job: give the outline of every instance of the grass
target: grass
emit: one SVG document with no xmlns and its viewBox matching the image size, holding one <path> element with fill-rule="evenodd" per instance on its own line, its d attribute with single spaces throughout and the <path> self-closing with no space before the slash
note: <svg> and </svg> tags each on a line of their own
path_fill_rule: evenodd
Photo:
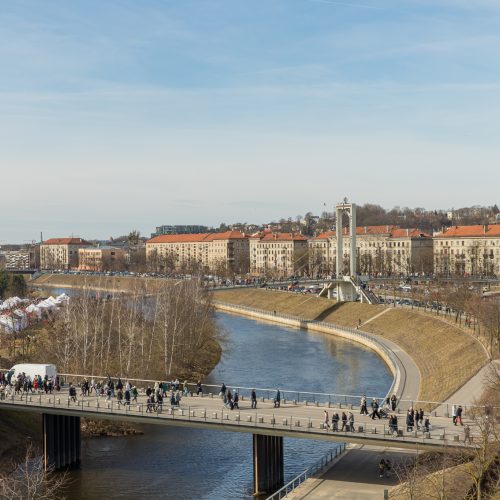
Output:
<svg viewBox="0 0 500 500">
<path fill-rule="evenodd" d="M 279 292 L 260 289 L 244 289 L 236 290 L 229 290 L 212 292 L 214 300 L 252 307 L 269 311 L 276 311 L 303 317 L 311 320 L 332 321 L 335 317 L 335 323 L 343 326 L 356 327 L 360 318 L 363 323 L 382 310 L 384 306 L 371 306 L 367 304 L 345 303 L 338 303 L 334 301 L 318 297 L 314 295 L 294 294 L 286 292 Z"/>
<path fill-rule="evenodd" d="M 405 309 L 392 309 L 362 327 L 363 331 L 374 333 L 392 340 L 411 356 L 421 372 L 420 400 L 435 401 L 444 401 L 475 374 L 487 361 L 486 354 L 480 344 L 458 327 L 440 319 Z M 326 299 L 266 290 L 243 289 L 214 292 L 214 299 L 219 301 L 300 316 L 309 319 L 319 319 L 344 326 L 355 327 L 360 319 L 363 323 L 384 310 L 384 306 L 355 303 L 345 303 L 339 304 Z"/>
</svg>

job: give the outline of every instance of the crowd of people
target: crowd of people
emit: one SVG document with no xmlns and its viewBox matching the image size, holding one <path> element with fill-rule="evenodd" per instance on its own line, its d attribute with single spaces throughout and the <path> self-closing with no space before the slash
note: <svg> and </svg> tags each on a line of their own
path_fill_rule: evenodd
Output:
<svg viewBox="0 0 500 500">
<path fill-rule="evenodd" d="M 0 375 L 0 398 L 3 399 L 7 392 L 12 392 L 17 395 L 22 393 L 41 394 L 52 394 L 54 390 L 56 391 L 60 391 L 60 381 L 58 376 L 53 377 L 46 375 L 43 377 L 40 375 L 35 375 L 33 378 L 25 373 L 19 373 L 15 379 L 12 378 L 12 372 L 2 372 Z"/>
</svg>

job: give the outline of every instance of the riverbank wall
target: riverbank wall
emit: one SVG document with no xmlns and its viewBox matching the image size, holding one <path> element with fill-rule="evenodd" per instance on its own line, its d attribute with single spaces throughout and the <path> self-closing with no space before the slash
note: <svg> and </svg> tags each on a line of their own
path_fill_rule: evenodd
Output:
<svg viewBox="0 0 500 500">
<path fill-rule="evenodd" d="M 384 340 L 372 335 L 368 335 L 358 330 L 346 328 L 318 321 L 311 320 L 275 312 L 270 312 L 242 306 L 237 306 L 217 301 L 213 303 L 214 307 L 220 311 L 245 316 L 251 318 L 279 324 L 295 328 L 332 335 L 342 338 L 349 341 L 356 342 L 376 352 L 385 363 L 393 375 L 393 382 L 387 394 L 396 394 L 399 399 L 407 399 L 404 393 L 405 383 L 404 379 L 406 371 L 401 369 L 401 365 L 386 344 Z"/>
</svg>

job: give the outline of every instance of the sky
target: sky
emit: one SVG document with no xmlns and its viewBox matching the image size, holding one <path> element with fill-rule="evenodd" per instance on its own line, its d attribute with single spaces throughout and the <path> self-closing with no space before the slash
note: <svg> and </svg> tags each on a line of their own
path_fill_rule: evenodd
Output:
<svg viewBox="0 0 500 500">
<path fill-rule="evenodd" d="M 89 238 L 107 238 L 138 229 L 146 236 L 160 224 L 260 223 L 300 214 L 330 210 L 345 197 L 354 202 L 444 209 L 478 204 L 489 205 L 500 202 L 500 1 L 496 0 L 175 0 L 103 0 L 2 1 L 0 8 L 0 243 L 19 243 L 44 238 L 74 235 Z"/>
</svg>

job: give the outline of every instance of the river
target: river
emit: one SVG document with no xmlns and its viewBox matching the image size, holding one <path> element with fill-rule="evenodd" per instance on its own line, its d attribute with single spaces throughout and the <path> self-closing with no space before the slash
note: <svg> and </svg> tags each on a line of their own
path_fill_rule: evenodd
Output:
<svg viewBox="0 0 500 500">
<path fill-rule="evenodd" d="M 208 499 L 212 500 L 250 498 L 252 491 L 252 435 L 227 432 L 152 425 L 142 427 L 144 435 L 119 438 L 84 439 L 82 445 L 82 464 L 78 470 L 71 472 L 72 482 L 67 493 L 68 498 L 96 500 L 118 498 L 141 499 Z M 325 334 L 307 332 L 217 312 L 217 321 L 228 332 L 228 344 L 218 365 L 209 376 L 211 383 L 225 382 L 229 386 L 278 387 L 282 389 L 296 389 L 313 392 L 385 394 L 390 387 L 392 376 L 383 361 L 373 352 L 359 345 Z M 285 438 L 285 481 L 289 480 L 334 448 L 335 443 Z"/>
</svg>

